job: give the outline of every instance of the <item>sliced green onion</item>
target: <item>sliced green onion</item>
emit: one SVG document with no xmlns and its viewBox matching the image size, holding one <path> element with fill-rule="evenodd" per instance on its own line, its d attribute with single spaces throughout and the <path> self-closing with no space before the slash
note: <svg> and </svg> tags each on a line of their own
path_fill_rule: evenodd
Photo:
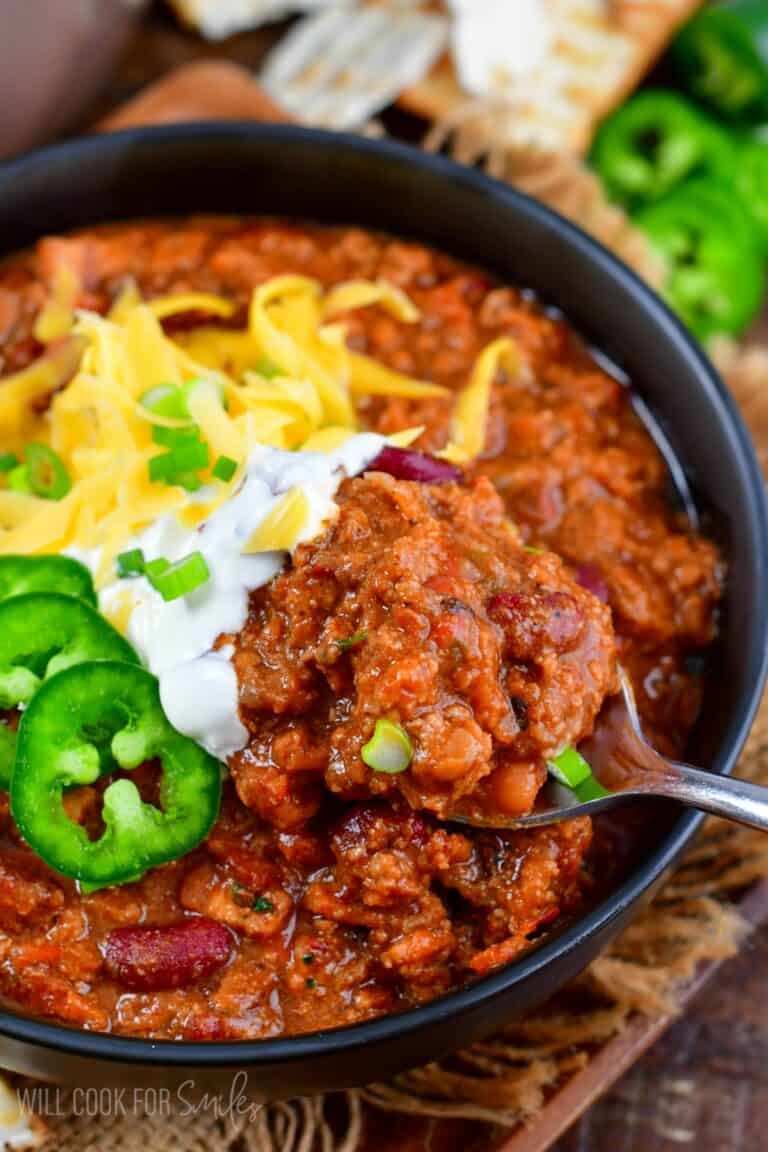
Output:
<svg viewBox="0 0 768 1152">
<path fill-rule="evenodd" d="M 235 474 L 238 466 L 236 461 L 228 456 L 223 455 L 218 457 L 213 466 L 212 474 L 215 478 L 225 482 L 229 482 Z"/>
<path fill-rule="evenodd" d="M 139 548 L 135 548 L 119 554 L 116 558 L 116 564 L 118 576 L 123 578 L 141 574 L 144 570 L 145 564 L 143 551 Z"/>
<path fill-rule="evenodd" d="M 198 439 L 185 438 L 174 444 L 168 452 L 151 457 L 147 464 L 150 481 L 171 484 L 182 483 L 184 479 L 189 479 L 188 474 L 208 467 L 210 459 L 208 445 Z"/>
<path fill-rule="evenodd" d="M 403 727 L 387 719 L 377 719 L 373 736 L 363 747 L 361 753 L 363 761 L 375 771 L 391 774 L 399 774 L 406 770 L 411 762 L 414 752 L 410 738 Z"/>
<path fill-rule="evenodd" d="M 568 746 L 553 759 L 547 762 L 547 766 L 550 773 L 559 782 L 567 787 L 574 789 L 592 776 L 591 767 L 575 748 Z"/>
<path fill-rule="evenodd" d="M 544 550 L 538 547 L 528 545 L 524 545 L 524 551 L 533 554 L 543 554 Z"/>
<path fill-rule="evenodd" d="M 340 650 L 348 650 L 355 647 L 366 640 L 368 636 L 367 632 L 361 631 L 347 638 L 337 640 L 336 644 Z"/>
<path fill-rule="evenodd" d="M 170 383 L 156 386 L 143 394 L 140 398 L 141 405 L 158 416 L 175 419 L 189 419 L 189 413 L 187 408 L 186 399 L 181 390 L 176 384 Z"/>
<path fill-rule="evenodd" d="M 190 438 L 182 440 L 175 444 L 168 454 L 179 469 L 183 471 L 207 468 L 210 462 L 210 452 L 207 444 L 199 439 Z"/>
<path fill-rule="evenodd" d="M 182 427 L 176 428 L 170 428 L 155 424 L 152 429 L 152 436 L 153 442 L 161 446 L 172 448 L 178 444 L 189 441 L 201 441 L 200 428 L 196 423 L 191 423 Z"/>
<path fill-rule="evenodd" d="M 181 487 L 190 492 L 197 492 L 202 486 L 202 482 L 199 476 L 195 473 L 182 473 L 173 481 L 174 485 Z"/>
<path fill-rule="evenodd" d="M 547 760 L 548 773 L 554 776 L 555 780 L 568 788 L 572 788 L 578 795 L 578 789 L 594 779 L 591 767 L 580 753 L 569 745 L 552 760 Z"/>
<path fill-rule="evenodd" d="M 158 558 L 144 563 L 144 574 L 151 583 L 154 583 L 155 578 L 167 571 L 170 567 L 170 562 L 164 558 Z"/>
<path fill-rule="evenodd" d="M 282 374 L 282 369 L 267 357 L 263 357 L 255 364 L 255 370 L 258 374 L 267 379 L 272 379 Z"/>
<path fill-rule="evenodd" d="M 19 465 L 19 458 L 13 453 L 2 453 L 0 456 L 0 472 L 9 472 Z"/>
<path fill-rule="evenodd" d="M 173 564 L 165 563 L 166 567 L 161 570 L 152 567 L 157 561 L 145 565 L 145 573 L 153 586 L 167 603 L 187 595 L 203 585 L 210 579 L 210 571 L 204 556 L 200 551 L 196 551 Z"/>
<path fill-rule="evenodd" d="M 592 774 L 579 785 L 572 790 L 579 802 L 584 803 L 591 800 L 598 799 L 611 795 L 610 791 L 604 787 Z"/>
<path fill-rule="evenodd" d="M 10 489 L 14 491 L 27 493 L 31 492 L 31 488 L 29 478 L 29 468 L 25 465 L 18 465 L 11 470 L 8 475 L 8 485 Z"/>
<path fill-rule="evenodd" d="M 39 497 L 51 500 L 60 500 L 68 494 L 72 486 L 69 474 L 59 455 L 53 449 L 43 444 L 31 443 L 24 449 L 30 490 Z"/>
</svg>

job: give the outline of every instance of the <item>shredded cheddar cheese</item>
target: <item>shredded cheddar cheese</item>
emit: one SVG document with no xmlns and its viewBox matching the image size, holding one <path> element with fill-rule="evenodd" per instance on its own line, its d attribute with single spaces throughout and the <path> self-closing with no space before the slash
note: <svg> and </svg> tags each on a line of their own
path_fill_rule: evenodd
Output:
<svg viewBox="0 0 768 1152">
<path fill-rule="evenodd" d="M 474 367 L 469 383 L 458 396 L 451 424 L 451 438 L 442 455 L 453 462 L 460 463 L 476 458 L 484 449 L 492 385 L 500 367 L 512 373 L 519 369 L 520 359 L 517 347 L 513 341 L 507 338 L 502 338 L 493 342 L 484 349 Z"/>
<path fill-rule="evenodd" d="M 288 490 L 252 534 L 243 549 L 244 554 L 249 554 L 277 550 L 291 550 L 305 529 L 311 513 L 309 501 L 302 488 L 297 487 Z"/>
<path fill-rule="evenodd" d="M 135 282 L 128 280 L 106 316 L 74 309 L 78 286 L 72 273 L 64 268 L 54 278 L 49 299 L 36 322 L 36 337 L 50 346 L 30 367 L 0 380 L 0 450 L 20 454 L 32 439 L 46 444 L 58 453 L 71 478 L 71 489 L 61 501 L 49 501 L 0 486 L 0 553 L 98 549 L 100 585 L 112 577 L 115 556 L 127 541 L 164 514 L 173 513 L 187 529 L 195 527 L 233 493 L 243 481 L 246 459 L 257 444 L 288 450 L 335 451 L 359 430 L 353 399 L 363 396 L 385 396 L 419 400 L 450 400 L 447 388 L 397 372 L 347 346 L 345 317 L 354 310 L 377 305 L 405 324 L 418 323 L 419 311 L 403 290 L 383 281 L 350 280 L 325 293 L 318 282 L 300 275 L 276 276 L 254 290 L 245 328 L 216 327 L 205 318 L 234 319 L 237 306 L 225 297 L 192 291 L 143 301 Z M 519 357 L 513 341 L 501 338 L 487 347 L 478 359 L 469 382 L 454 404 L 450 441 L 443 454 L 454 461 L 468 461 L 483 452 L 492 383 L 500 368 L 515 372 Z M 200 478 L 204 488 L 193 497 L 177 484 L 152 482 L 148 462 L 160 452 L 152 428 L 181 428 L 192 420 L 213 461 L 225 456 L 239 465 L 229 482 L 217 482 L 205 468 Z M 249 551 L 291 549 L 312 520 L 304 493 L 292 489 L 248 542 Z M 158 414 L 141 401 L 149 391 L 171 385 L 182 386 L 189 420 Z M 162 320 L 181 314 L 200 315 L 200 323 L 173 335 L 163 331 Z M 416 427 L 390 437 L 392 443 L 405 448 L 424 431 Z"/>
</svg>

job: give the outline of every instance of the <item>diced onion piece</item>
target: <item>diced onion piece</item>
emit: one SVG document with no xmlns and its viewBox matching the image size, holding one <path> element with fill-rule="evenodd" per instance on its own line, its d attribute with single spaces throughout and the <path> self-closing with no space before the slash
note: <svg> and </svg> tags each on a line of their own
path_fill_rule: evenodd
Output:
<svg viewBox="0 0 768 1152">
<path fill-rule="evenodd" d="M 592 770 L 588 763 L 574 747 L 568 746 L 546 764 L 550 773 L 558 782 L 569 788 L 574 789 L 581 785 L 592 776 Z"/>
<path fill-rule="evenodd" d="M 373 737 L 361 748 L 361 755 L 364 762 L 375 771 L 393 775 L 403 773 L 409 766 L 413 757 L 413 747 L 408 734 L 402 726 L 387 719 L 380 718 L 376 722 Z"/>
<path fill-rule="evenodd" d="M 493 342 L 485 348 L 476 362 L 468 386 L 459 394 L 452 419 L 449 444 L 442 454 L 446 458 L 459 463 L 479 457 L 484 448 L 492 385 L 498 370 L 502 366 L 511 372 L 519 370 L 520 358 L 517 346 L 511 339 L 502 338 Z"/>
<path fill-rule="evenodd" d="M 251 535 L 243 550 L 244 555 L 269 551 L 289 551 L 295 546 L 307 524 L 311 511 L 308 498 L 300 486 L 289 490 L 278 502 Z"/>
</svg>

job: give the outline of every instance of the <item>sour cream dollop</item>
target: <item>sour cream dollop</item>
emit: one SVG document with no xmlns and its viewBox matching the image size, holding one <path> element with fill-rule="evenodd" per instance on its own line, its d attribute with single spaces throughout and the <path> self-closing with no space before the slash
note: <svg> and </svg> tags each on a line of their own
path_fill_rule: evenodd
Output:
<svg viewBox="0 0 768 1152">
<path fill-rule="evenodd" d="M 466 92 L 483 97 L 502 90 L 511 83 L 532 73 L 546 58 L 552 47 L 555 29 L 551 0 L 448 0 L 453 13 L 452 32 L 452 53 L 461 86 Z"/>
<path fill-rule="evenodd" d="M 238 715 L 238 687 L 231 644 L 214 648 L 220 635 L 240 632 L 247 618 L 249 592 L 267 583 L 280 572 L 288 558 L 287 552 L 242 553 L 248 540 L 286 492 L 299 486 L 307 499 L 311 512 L 295 546 L 319 535 L 339 511 L 333 498 L 343 479 L 363 472 L 387 442 L 375 433 L 354 436 L 335 452 L 286 452 L 261 445 L 252 451 L 242 483 L 229 499 L 193 530 L 183 526 L 174 513 L 162 516 L 125 546 L 141 548 L 147 561 L 161 556 L 173 562 L 197 550 L 204 553 L 211 579 L 189 595 L 167 603 L 144 577 L 111 582 L 99 591 L 99 608 L 108 612 L 128 593 L 131 603 L 127 635 L 147 667 L 159 678 L 161 703 L 172 725 L 223 760 L 245 746 L 248 734 Z M 95 569 L 99 555 L 78 553 L 78 557 Z"/>
</svg>

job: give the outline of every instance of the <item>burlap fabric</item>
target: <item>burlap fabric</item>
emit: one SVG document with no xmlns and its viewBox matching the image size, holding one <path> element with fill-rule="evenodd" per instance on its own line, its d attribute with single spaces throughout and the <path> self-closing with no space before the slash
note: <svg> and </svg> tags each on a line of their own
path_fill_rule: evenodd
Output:
<svg viewBox="0 0 768 1152">
<path fill-rule="evenodd" d="M 677 993 L 702 962 L 733 954 L 747 930 L 732 901 L 753 882 L 768 875 L 768 837 L 711 819 L 677 873 L 645 912 L 565 993 L 527 1019 L 507 1027 L 488 1040 L 443 1061 L 329 1101 L 321 1097 L 272 1105 L 250 1114 L 219 1114 L 211 1107 L 192 1114 L 185 1108 L 173 1114 L 83 1115 L 70 1111 L 71 1095 L 58 1099 L 57 1117 L 46 1117 L 47 1147 L 66 1152 L 282 1152 L 355 1152 L 362 1140 L 362 1105 L 439 1117 L 475 1118 L 510 1127 L 532 1120 L 548 1096 L 573 1073 L 586 1065 L 597 1047 L 619 1033 L 635 1013 L 652 1016 L 674 1012 Z M 479 144 L 471 123 L 461 122 L 433 135 L 432 143 L 446 144 L 464 161 L 475 161 L 484 150 L 496 173 L 544 200 L 589 229 L 657 286 L 662 274 L 642 239 L 619 210 L 607 203 L 594 177 L 575 160 L 525 153 L 488 156 L 482 136 Z M 768 348 L 742 348 L 720 341 L 712 350 L 758 439 L 764 459 L 768 463 Z M 740 774 L 768 784 L 768 701 L 767 696 L 739 767 Z"/>
</svg>

